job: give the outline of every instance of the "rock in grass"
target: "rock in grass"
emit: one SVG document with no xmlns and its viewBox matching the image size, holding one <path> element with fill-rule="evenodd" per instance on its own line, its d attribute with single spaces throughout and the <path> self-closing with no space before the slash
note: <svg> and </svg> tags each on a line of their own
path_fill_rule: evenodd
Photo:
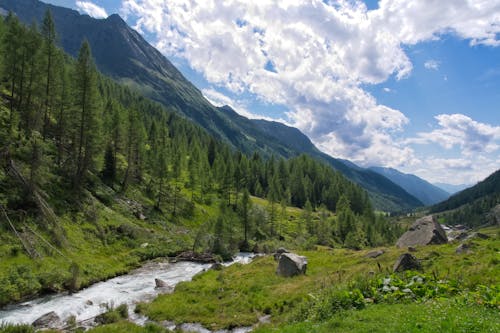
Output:
<svg viewBox="0 0 500 333">
<path fill-rule="evenodd" d="M 448 240 L 445 232 L 434 216 L 430 215 L 419 219 L 414 222 L 408 231 L 401 236 L 397 241 L 396 246 L 400 248 L 416 246 L 420 245 L 439 244 L 443 244 L 448 242 Z"/>
<path fill-rule="evenodd" d="M 277 249 L 273 255 L 275 260 L 277 261 L 281 258 L 279 257 L 284 253 L 291 253 L 288 250 L 282 247 L 281 247 Z"/>
<path fill-rule="evenodd" d="M 57 328 L 61 326 L 61 318 L 53 311 L 43 315 L 37 319 L 31 325 L 38 329 L 45 328 Z"/>
<path fill-rule="evenodd" d="M 396 272 L 400 272 L 408 270 L 419 270 L 423 269 L 418 259 L 409 253 L 405 253 L 400 256 L 395 263 L 393 267 L 393 271 Z"/>
<path fill-rule="evenodd" d="M 371 251 L 366 254 L 365 257 L 370 258 L 376 258 L 380 256 L 386 252 L 383 250 L 373 250 L 375 251 Z"/>
<path fill-rule="evenodd" d="M 297 275 L 306 273 L 307 265 L 307 258 L 293 253 L 284 253 L 279 257 L 279 261 L 277 270 L 277 274 L 284 277 L 291 277 Z"/>
<path fill-rule="evenodd" d="M 472 252 L 471 249 L 470 245 L 465 243 L 461 243 L 455 250 L 456 254 L 468 254 Z"/>
</svg>

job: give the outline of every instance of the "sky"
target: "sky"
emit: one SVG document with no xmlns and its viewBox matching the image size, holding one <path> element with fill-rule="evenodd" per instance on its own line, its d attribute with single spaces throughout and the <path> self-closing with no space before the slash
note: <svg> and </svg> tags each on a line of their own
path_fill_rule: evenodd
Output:
<svg viewBox="0 0 500 333">
<path fill-rule="evenodd" d="M 455 184 L 474 184 L 500 168 L 500 0 L 365 0 L 262 0 L 258 1 L 238 0 L 95 0 L 89 1 L 51 0 L 46 2 L 73 8 L 96 18 L 103 18 L 117 12 L 180 69 L 183 74 L 201 90 L 206 98 L 216 105 L 228 104 L 247 117 L 277 120 L 300 129 L 323 151 L 335 157 L 349 160 L 363 166 L 383 166 L 414 174 L 432 182 Z"/>
</svg>

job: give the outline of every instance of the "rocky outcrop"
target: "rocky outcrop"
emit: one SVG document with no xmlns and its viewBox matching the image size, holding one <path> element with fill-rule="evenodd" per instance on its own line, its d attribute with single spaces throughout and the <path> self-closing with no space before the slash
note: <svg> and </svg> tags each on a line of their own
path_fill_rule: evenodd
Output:
<svg viewBox="0 0 500 333">
<path fill-rule="evenodd" d="M 282 254 L 285 253 L 291 253 L 288 250 L 282 247 L 281 247 L 277 249 L 273 255 L 275 260 L 278 261 Z"/>
<path fill-rule="evenodd" d="M 284 253 L 279 257 L 279 261 L 277 270 L 277 274 L 284 277 L 291 277 L 296 275 L 305 274 L 307 267 L 307 258 L 293 253 Z"/>
<path fill-rule="evenodd" d="M 365 257 L 370 258 L 376 258 L 384 254 L 385 252 L 385 251 L 381 249 L 382 250 L 376 250 L 368 252 L 365 256 Z"/>
<path fill-rule="evenodd" d="M 39 329 L 46 328 L 44 329 L 51 328 L 57 328 L 61 326 L 61 318 L 53 311 L 43 315 L 34 321 L 32 324 L 35 328 Z"/>
<path fill-rule="evenodd" d="M 405 253 L 400 256 L 395 263 L 393 267 L 393 271 L 396 272 L 400 272 L 408 270 L 421 270 L 422 268 L 420 261 L 415 257 L 409 253 Z"/>
<path fill-rule="evenodd" d="M 396 246 L 400 248 L 407 247 L 411 247 L 420 245 L 439 244 L 447 243 L 448 241 L 447 237 L 445 232 L 434 216 L 430 215 L 419 219 L 414 222 L 408 231 L 401 236 L 397 241 Z"/>
</svg>

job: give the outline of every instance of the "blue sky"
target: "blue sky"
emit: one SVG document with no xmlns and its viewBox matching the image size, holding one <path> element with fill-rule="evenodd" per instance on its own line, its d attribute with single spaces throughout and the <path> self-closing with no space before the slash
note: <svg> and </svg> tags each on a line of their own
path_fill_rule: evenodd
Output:
<svg viewBox="0 0 500 333">
<path fill-rule="evenodd" d="M 96 0 L 90 1 L 52 0 L 47 2 L 73 8 L 98 18 L 117 12 L 132 26 L 169 58 L 214 104 L 228 104 L 245 116 L 280 120 L 302 130 L 319 148 L 335 157 L 345 158 L 363 166 L 378 165 L 391 167 L 420 176 L 432 182 L 472 184 L 482 179 L 500 167 L 500 0 L 480 1 L 418 1 L 396 0 L 344 1 L 312 0 L 251 2 L 242 0 L 220 1 L 201 1 Z"/>
</svg>

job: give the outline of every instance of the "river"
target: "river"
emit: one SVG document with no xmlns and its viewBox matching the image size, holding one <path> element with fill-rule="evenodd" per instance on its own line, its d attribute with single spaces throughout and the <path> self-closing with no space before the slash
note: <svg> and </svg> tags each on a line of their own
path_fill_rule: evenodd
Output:
<svg viewBox="0 0 500 333">
<path fill-rule="evenodd" d="M 78 323 L 91 321 L 96 316 L 107 311 L 107 306 L 117 306 L 124 303 L 128 305 L 131 320 L 139 324 L 143 323 L 145 319 L 133 313 L 136 303 L 151 301 L 158 295 L 167 291 L 163 288 L 155 288 L 155 278 L 162 280 L 172 287 L 182 281 L 191 280 L 194 275 L 209 268 L 212 264 L 203 264 L 187 261 L 172 263 L 165 261 L 153 261 L 145 264 L 140 268 L 124 275 L 91 285 L 91 286 L 71 295 L 66 293 L 50 295 L 13 305 L 0 310 L 0 322 L 18 324 L 25 323 L 30 324 L 41 316 L 53 311 L 64 321 L 73 315 Z M 225 267 L 237 262 L 244 264 L 249 263 L 255 255 L 250 253 L 239 253 L 232 262 L 224 263 Z"/>
</svg>

